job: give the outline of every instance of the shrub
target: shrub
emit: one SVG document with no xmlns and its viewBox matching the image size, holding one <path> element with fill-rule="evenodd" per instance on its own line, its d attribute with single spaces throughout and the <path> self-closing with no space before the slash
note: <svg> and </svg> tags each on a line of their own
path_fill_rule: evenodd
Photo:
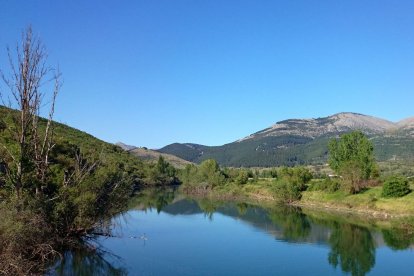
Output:
<svg viewBox="0 0 414 276">
<path fill-rule="evenodd" d="M 294 201 L 299 200 L 301 197 L 301 190 L 302 192 L 301 186 L 303 185 L 296 183 L 298 182 L 288 182 L 282 181 L 284 182 L 280 182 L 276 183 L 275 190 L 276 197 L 286 203 L 290 203 Z"/>
<path fill-rule="evenodd" d="M 339 190 L 341 186 L 339 182 L 337 180 L 333 180 L 329 178 L 324 179 L 324 180 L 313 183 L 309 188 L 310 191 L 324 191 L 330 193 L 331 193 L 335 192 Z"/>
<path fill-rule="evenodd" d="M 279 176 L 283 179 L 289 182 L 295 182 L 300 184 L 304 186 L 306 184 L 313 178 L 313 176 L 309 169 L 302 167 L 293 167 L 295 168 L 282 167 L 279 173 Z"/>
<path fill-rule="evenodd" d="M 411 191 L 409 187 L 408 181 L 406 178 L 398 176 L 392 176 L 385 181 L 383 187 L 382 196 L 385 197 L 401 197 L 407 194 Z"/>
<path fill-rule="evenodd" d="M 246 184 L 248 182 L 249 176 L 248 172 L 244 170 L 240 170 L 237 177 L 235 178 L 235 182 L 238 184 Z"/>
</svg>

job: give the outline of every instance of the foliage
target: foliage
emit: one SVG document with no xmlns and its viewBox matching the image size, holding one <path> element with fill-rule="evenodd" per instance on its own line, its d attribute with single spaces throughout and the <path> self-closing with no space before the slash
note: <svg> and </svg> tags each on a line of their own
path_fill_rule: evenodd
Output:
<svg viewBox="0 0 414 276">
<path fill-rule="evenodd" d="M 374 176 L 376 172 L 376 166 L 373 153 L 373 145 L 363 133 L 359 131 L 355 131 L 348 134 L 343 134 L 339 140 L 334 139 L 329 142 L 329 165 L 336 173 L 342 175 L 344 180 L 343 182 L 350 193 L 356 193 L 365 188 L 365 181 Z"/>
<path fill-rule="evenodd" d="M 313 177 L 313 176 L 309 169 L 300 166 L 298 167 L 289 168 L 287 167 L 282 167 L 279 172 L 278 174 L 278 178 L 286 181 L 290 183 L 294 183 L 299 185 L 302 191 L 306 189 L 306 188 L 305 184 L 309 183 L 309 182 Z"/>
<path fill-rule="evenodd" d="M 276 168 L 269 168 L 261 170 L 258 174 L 259 174 L 259 177 L 266 178 L 277 178 L 278 176 L 278 172 Z"/>
<path fill-rule="evenodd" d="M 235 182 L 238 184 L 246 184 L 248 181 L 249 177 L 249 173 L 245 170 L 239 170 L 239 172 L 236 178 L 235 177 Z"/>
<path fill-rule="evenodd" d="M 315 182 L 312 183 L 308 189 L 310 191 L 323 191 L 329 193 L 333 193 L 339 190 L 340 188 L 340 183 L 336 180 L 334 180 L 330 178 L 326 178 L 319 181 Z"/>
<path fill-rule="evenodd" d="M 302 185 L 296 182 L 290 182 L 282 181 L 280 182 L 276 182 L 275 187 L 274 185 L 274 190 L 276 197 L 286 203 L 290 203 L 299 200 L 301 197 Z"/>
<path fill-rule="evenodd" d="M 34 178 L 35 171 L 31 168 L 26 171 L 27 176 L 24 181 L 22 196 L 21 200 L 16 199 L 13 186 L 4 173 L 3 164 L 7 165 L 7 159 L 1 158 L 0 163 L 0 205 L 8 207 L 0 208 L 0 238 L 1 242 L 0 249 L 0 267 L 12 274 L 28 274 L 37 272 L 48 258 L 54 258 L 57 254 L 58 246 L 57 241 L 75 238 L 88 233 L 93 233 L 98 226 L 97 222 L 109 217 L 125 207 L 131 195 L 136 187 L 144 185 L 149 186 L 169 184 L 177 179 L 175 169 L 164 160 L 160 159 L 157 163 L 145 163 L 114 145 L 101 141 L 90 135 L 59 123 L 55 123 L 55 145 L 50 154 L 50 166 L 46 176 L 46 180 L 42 185 L 42 196 L 36 196 L 35 187 L 27 181 Z M 0 117 L 8 127 L 13 126 L 13 122 L 8 115 L 17 112 L 0 106 Z M 10 147 L 14 147 L 14 142 L 5 132 L 0 132 L 0 142 Z M 40 127 L 44 129 L 46 121 L 40 119 Z M 11 270 L 11 266 L 20 267 L 21 271 Z"/>
<path fill-rule="evenodd" d="M 193 165 L 187 165 L 180 173 L 180 179 L 185 187 L 188 188 L 192 187 L 198 189 L 204 190 L 211 189 L 218 186 L 225 184 L 226 180 L 226 177 L 224 173 L 220 168 L 218 164 L 215 160 L 210 159 L 202 162 L 199 166 Z"/>
<path fill-rule="evenodd" d="M 54 235 L 53 230 L 42 215 L 32 210 L 28 205 L 34 202 L 27 202 L 25 197 L 18 205 L 16 202 L 0 202 L 0 212 L 1 216 L 0 223 L 0 275 L 28 275 L 41 269 L 41 265 L 38 261 L 38 258 L 42 258 L 45 261 L 52 261 L 59 253 L 54 249 L 57 242 L 51 239 Z"/>
<path fill-rule="evenodd" d="M 206 159 L 215 159 L 221 166 L 238 167 L 256 167 L 293 166 L 315 164 L 325 164 L 328 159 L 328 141 L 345 133 L 343 132 L 334 132 L 313 138 L 289 135 L 273 136 L 263 136 L 252 139 L 248 139 L 214 147 L 194 144 L 171 144 L 159 150 L 160 152 L 172 154 L 189 161 L 199 163 Z M 375 156 L 378 161 L 396 160 L 402 162 L 412 161 L 414 158 L 413 154 L 414 150 L 414 141 L 409 134 L 401 133 L 394 133 L 394 135 L 369 135 L 369 139 L 373 143 Z"/>
<path fill-rule="evenodd" d="M 411 192 L 408 181 L 406 178 L 399 176 L 390 176 L 384 183 L 382 192 L 382 196 L 385 197 L 401 197 Z"/>
<path fill-rule="evenodd" d="M 154 185 L 179 184 L 179 181 L 177 177 L 177 170 L 169 163 L 165 160 L 163 156 L 159 156 L 159 158 L 156 164 L 149 164 L 147 167 L 146 177 L 145 182 L 150 185 Z"/>
</svg>

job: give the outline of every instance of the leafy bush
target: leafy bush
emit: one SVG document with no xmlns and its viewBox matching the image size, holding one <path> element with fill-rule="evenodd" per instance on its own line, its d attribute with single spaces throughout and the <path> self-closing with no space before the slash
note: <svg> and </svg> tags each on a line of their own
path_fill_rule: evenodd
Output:
<svg viewBox="0 0 414 276">
<path fill-rule="evenodd" d="M 278 199 L 279 199 L 286 203 L 290 203 L 294 201 L 299 200 L 301 197 L 302 185 L 295 182 L 289 182 L 283 181 L 281 182 L 277 182 L 275 188 L 275 193 Z"/>
<path fill-rule="evenodd" d="M 216 161 L 211 159 L 203 161 L 199 166 L 193 165 L 187 165 L 184 170 L 181 171 L 179 175 L 180 180 L 186 189 L 197 189 L 201 188 L 206 190 L 207 189 L 211 189 L 217 186 L 222 185 L 226 183 L 226 177 Z"/>
<path fill-rule="evenodd" d="M 300 191 L 303 191 L 307 189 L 306 185 L 313 177 L 312 173 L 307 168 L 301 167 L 296 167 L 290 168 L 286 167 L 282 167 L 279 172 L 278 177 L 280 180 L 288 183 L 296 185 Z"/>
<path fill-rule="evenodd" d="M 238 184 L 246 184 L 248 182 L 249 176 L 248 172 L 245 170 L 240 170 L 237 177 L 235 178 L 235 182 Z"/>
<path fill-rule="evenodd" d="M 406 178 L 398 176 L 392 176 L 386 180 L 383 186 L 382 196 L 385 197 L 401 197 L 407 194 L 411 191 L 409 187 L 408 181 Z"/>
<path fill-rule="evenodd" d="M 330 193 L 331 193 L 335 192 L 339 190 L 341 186 L 339 182 L 330 178 L 326 178 L 321 181 L 316 182 L 311 185 L 308 190 L 313 191 L 324 191 Z"/>
</svg>

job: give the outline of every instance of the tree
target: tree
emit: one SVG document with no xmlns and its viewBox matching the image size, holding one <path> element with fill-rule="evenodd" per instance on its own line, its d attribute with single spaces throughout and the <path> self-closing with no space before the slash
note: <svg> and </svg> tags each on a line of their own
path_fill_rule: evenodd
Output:
<svg viewBox="0 0 414 276">
<path fill-rule="evenodd" d="M 34 190 L 36 194 L 40 194 L 42 185 L 46 182 L 46 178 L 49 165 L 49 155 L 53 147 L 53 126 L 52 121 L 55 108 L 55 103 L 61 84 L 59 71 L 46 65 L 47 55 L 45 48 L 39 38 L 34 35 L 30 26 L 23 32 L 21 44 L 16 46 L 16 58 L 14 58 L 11 50 L 7 48 L 11 72 L 9 77 L 0 70 L 1 76 L 8 92 L 0 91 L 1 101 L 11 109 L 16 109 L 20 112 L 10 112 L 9 121 L 3 131 L 7 131 L 13 143 L 0 145 L 2 149 L 1 157 L 7 164 L 7 176 L 19 198 L 24 184 L 29 185 L 28 190 Z M 50 97 L 48 118 L 44 128 L 40 123 L 40 109 L 48 105 L 43 102 L 46 96 Z"/>
<path fill-rule="evenodd" d="M 373 147 L 372 143 L 368 139 L 361 131 L 356 131 L 342 135 L 339 140 L 333 138 L 329 143 L 329 166 L 338 174 L 340 174 L 348 185 L 350 193 L 356 193 L 365 187 L 366 180 L 367 180 L 374 176 L 376 170 L 376 166 L 374 158 Z"/>
<path fill-rule="evenodd" d="M 220 169 L 219 165 L 215 160 L 211 159 L 207 159 L 200 164 L 199 169 L 199 175 L 200 179 L 204 182 L 205 180 L 209 186 L 214 187 L 220 185 L 224 183 L 225 179 L 224 175 Z"/>
</svg>

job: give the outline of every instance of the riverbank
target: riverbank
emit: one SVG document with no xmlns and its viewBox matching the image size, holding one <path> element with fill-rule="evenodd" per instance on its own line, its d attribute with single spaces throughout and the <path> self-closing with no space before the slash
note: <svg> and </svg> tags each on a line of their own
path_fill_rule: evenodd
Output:
<svg viewBox="0 0 414 276">
<path fill-rule="evenodd" d="M 385 198 L 381 196 L 382 187 L 372 187 L 358 194 L 349 194 L 341 190 L 331 193 L 323 191 L 303 191 L 299 200 L 294 201 L 287 203 L 290 205 L 308 209 L 312 209 L 320 211 L 355 215 L 374 218 L 384 220 L 390 220 L 414 217 L 414 193 L 412 192 L 404 197 L 396 198 Z M 258 183 L 250 183 L 243 185 L 230 184 L 213 188 L 209 190 L 197 191 L 188 190 L 184 191 L 189 194 L 224 200 L 231 200 L 244 199 L 271 204 L 281 203 L 283 201 L 274 190 L 273 184 L 269 181 L 263 181 Z"/>
</svg>

